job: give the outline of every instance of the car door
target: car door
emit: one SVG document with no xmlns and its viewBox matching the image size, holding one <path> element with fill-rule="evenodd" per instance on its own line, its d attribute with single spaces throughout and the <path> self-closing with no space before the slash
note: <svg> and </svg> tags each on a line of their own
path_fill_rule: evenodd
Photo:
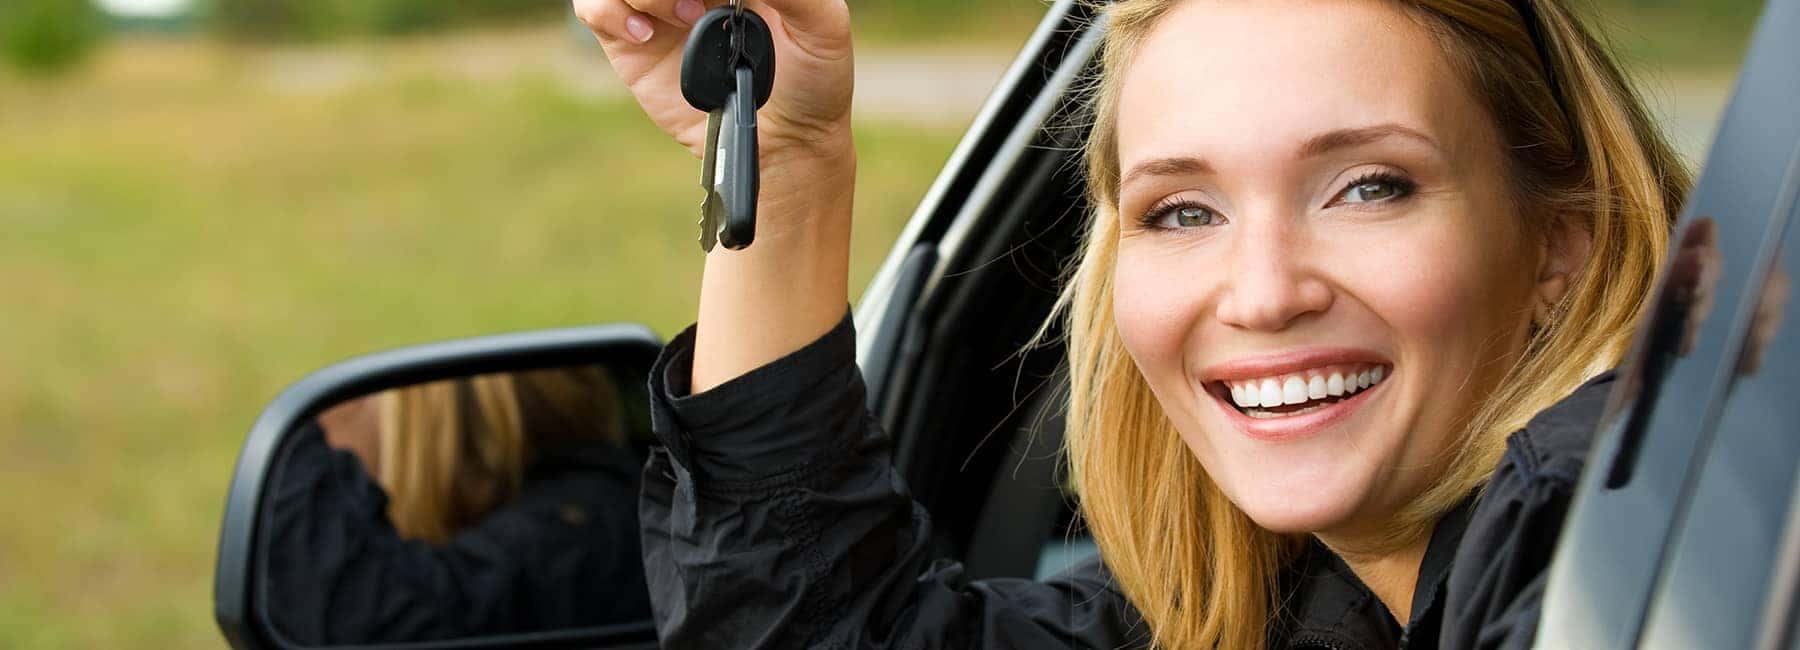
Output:
<svg viewBox="0 0 1800 650">
<path fill-rule="evenodd" d="M 1554 560 L 1537 645 L 1548 648 L 1748 647 L 1757 639 L 1793 639 L 1762 629 L 1763 612 L 1791 618 L 1794 570 L 1775 571 L 1793 537 L 1790 520 L 1800 417 L 1791 394 L 1800 389 L 1792 319 L 1784 323 L 1787 274 L 1780 259 L 1800 250 L 1792 224 L 1800 195 L 1800 65 L 1800 1 L 1769 1 L 1708 161 L 1684 214 L 1651 316 L 1644 325 L 1596 442 Z"/>
</svg>

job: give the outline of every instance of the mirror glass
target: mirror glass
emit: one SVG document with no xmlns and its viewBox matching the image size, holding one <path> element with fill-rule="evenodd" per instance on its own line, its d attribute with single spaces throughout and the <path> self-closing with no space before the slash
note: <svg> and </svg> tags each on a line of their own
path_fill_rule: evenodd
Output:
<svg viewBox="0 0 1800 650">
<path fill-rule="evenodd" d="M 623 381 L 605 366 L 582 365 L 465 376 L 374 392 L 327 406 L 292 429 L 282 443 L 261 508 L 255 602 L 271 636 L 287 645 L 316 646 L 404 643 L 554 632 L 643 622 L 651 619 L 638 538 L 637 493 L 650 435 L 641 378 Z"/>
</svg>

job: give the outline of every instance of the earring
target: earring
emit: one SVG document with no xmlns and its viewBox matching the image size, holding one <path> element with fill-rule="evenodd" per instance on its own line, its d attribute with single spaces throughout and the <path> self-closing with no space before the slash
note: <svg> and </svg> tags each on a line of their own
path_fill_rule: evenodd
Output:
<svg viewBox="0 0 1800 650">
<path fill-rule="evenodd" d="M 1567 274 L 1558 274 L 1554 277 L 1541 281 L 1534 310 L 1532 323 L 1535 328 L 1542 329 L 1549 325 L 1559 303 L 1566 293 L 1567 287 Z"/>
</svg>

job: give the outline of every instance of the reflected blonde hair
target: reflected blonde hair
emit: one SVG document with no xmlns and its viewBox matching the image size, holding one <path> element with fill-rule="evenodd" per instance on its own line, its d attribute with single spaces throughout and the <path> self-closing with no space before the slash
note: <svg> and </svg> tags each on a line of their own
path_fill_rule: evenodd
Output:
<svg viewBox="0 0 1800 650">
<path fill-rule="evenodd" d="M 1640 317 L 1691 179 L 1682 161 L 1661 135 L 1610 55 L 1560 1 L 1534 0 L 1547 60 L 1543 62 L 1516 4 L 1505 0 L 1393 0 L 1392 5 L 1424 27 L 1488 111 L 1507 148 L 1510 178 L 1526 233 L 1545 238 L 1557 227 L 1574 226 L 1591 235 L 1590 253 L 1545 325 L 1533 327 L 1526 349 L 1465 426 L 1444 474 L 1401 513 L 1392 530 L 1396 540 L 1417 539 L 1443 514 L 1486 481 L 1497 465 L 1509 434 L 1593 375 L 1618 363 Z M 1144 615 L 1158 646 L 1169 648 L 1261 648 L 1278 609 L 1277 576 L 1305 539 L 1265 531 L 1227 499 L 1183 442 L 1128 356 L 1113 319 L 1113 277 L 1119 234 L 1117 112 L 1123 76 L 1140 44 L 1178 0 L 1121 0 L 1100 5 L 1107 31 L 1091 102 L 1093 122 L 1086 150 L 1089 196 L 1093 209 L 1081 257 L 1057 307 L 1067 331 L 1071 392 L 1066 443 L 1070 467 L 1086 519 L 1117 585 Z"/>
<path fill-rule="evenodd" d="M 440 544 L 517 496 L 523 486 L 525 471 L 540 451 L 548 453 L 586 440 L 622 446 L 625 429 L 615 386 L 602 370 L 592 366 L 486 375 L 422 384 L 380 394 L 380 462 L 378 480 L 389 496 L 388 516 L 402 537 Z"/>
</svg>

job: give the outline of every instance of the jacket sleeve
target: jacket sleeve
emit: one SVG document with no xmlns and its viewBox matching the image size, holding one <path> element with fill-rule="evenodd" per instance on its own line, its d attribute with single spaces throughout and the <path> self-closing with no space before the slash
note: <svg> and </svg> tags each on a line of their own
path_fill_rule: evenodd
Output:
<svg viewBox="0 0 1800 650">
<path fill-rule="evenodd" d="M 258 584 L 266 616 L 289 641 L 307 645 L 420 641 L 559 628 L 597 619 L 640 620 L 646 615 L 637 564 L 597 555 L 582 540 L 617 539 L 617 553 L 638 556 L 630 506 L 621 509 L 621 516 L 593 516 L 565 522 L 551 502 L 524 498 L 493 513 L 441 546 L 402 538 L 386 516 L 387 496 L 352 454 L 329 447 L 318 424 L 312 422 L 299 431 L 278 468 L 264 516 L 268 526 Z M 622 594 L 606 601 L 570 602 L 568 583 L 586 579 L 620 583 Z"/>
<path fill-rule="evenodd" d="M 669 344 L 651 375 L 655 431 L 663 443 L 647 466 L 640 510 L 647 575 L 662 642 L 670 648 L 971 648 L 1114 647 L 1141 644 L 1146 629 L 1094 562 L 1046 582 L 1007 579 L 968 582 L 957 564 L 930 561 L 930 522 L 892 466 L 889 441 L 865 407 L 863 381 L 854 360 L 854 332 L 848 316 L 835 329 L 801 350 L 700 395 L 688 395 L 693 329 Z"/>
<path fill-rule="evenodd" d="M 1597 377 L 1533 419 L 1525 429 L 1509 438 L 1506 453 L 1472 514 L 1451 570 L 1440 649 L 1528 649 L 1533 644 L 1551 561 L 1597 426 L 1614 381 L 1612 372 Z"/>
</svg>

